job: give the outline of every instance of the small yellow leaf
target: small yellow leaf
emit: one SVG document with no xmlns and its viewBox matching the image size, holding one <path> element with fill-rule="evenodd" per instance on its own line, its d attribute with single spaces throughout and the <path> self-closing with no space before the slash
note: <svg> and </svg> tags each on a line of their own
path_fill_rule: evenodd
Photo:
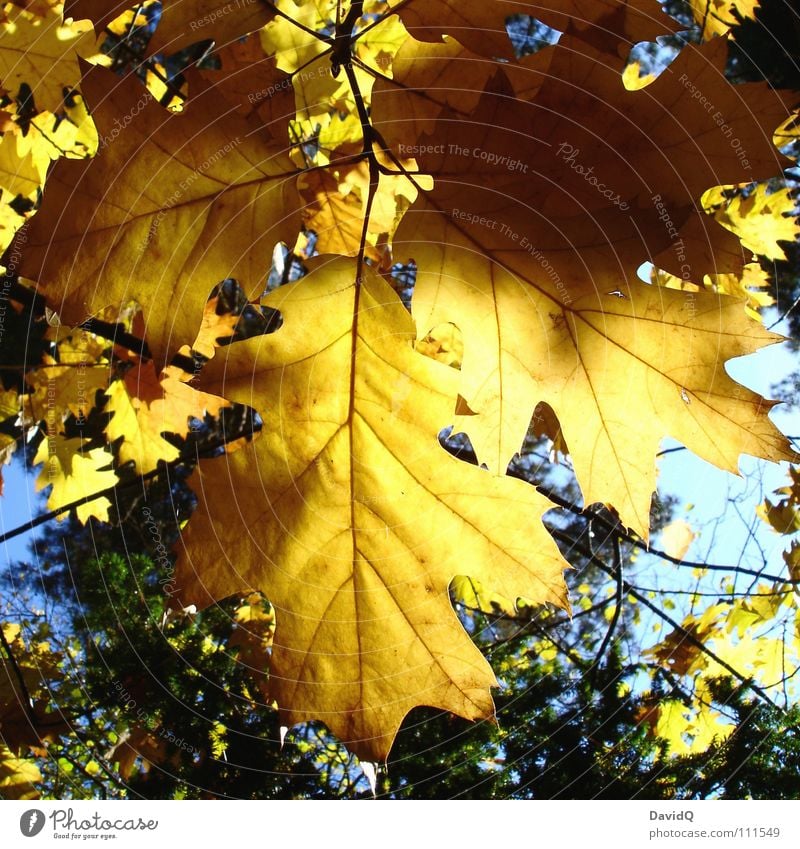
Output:
<svg viewBox="0 0 800 849">
<path fill-rule="evenodd" d="M 661 534 L 661 546 L 665 553 L 674 558 L 679 560 L 683 559 L 692 543 L 697 536 L 689 523 L 682 519 L 678 519 L 671 522 L 662 529 Z"/>
<path fill-rule="evenodd" d="M 113 470 L 104 468 L 112 463 L 112 456 L 100 447 L 84 451 L 82 439 L 78 437 L 68 439 L 60 435 L 49 436 L 41 442 L 33 464 L 46 463 L 36 480 L 36 490 L 41 490 L 52 484 L 52 489 L 47 502 L 48 510 L 55 510 L 81 498 L 100 492 L 117 484 L 117 476 Z M 84 523 L 92 516 L 104 521 L 108 521 L 108 513 L 111 503 L 107 496 L 88 501 L 76 509 L 78 519 Z M 57 518 L 62 522 L 65 513 Z"/>
</svg>

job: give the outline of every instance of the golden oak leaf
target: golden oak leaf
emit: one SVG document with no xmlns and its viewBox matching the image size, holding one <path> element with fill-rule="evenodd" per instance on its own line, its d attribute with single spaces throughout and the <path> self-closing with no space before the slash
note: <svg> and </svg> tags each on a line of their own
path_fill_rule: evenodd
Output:
<svg viewBox="0 0 800 849">
<path fill-rule="evenodd" d="M 733 605 L 725 623 L 727 629 L 729 633 L 734 634 L 740 638 L 744 636 L 754 625 L 758 624 L 761 618 L 755 611 L 740 602 Z"/>
<path fill-rule="evenodd" d="M 532 606 L 528 599 L 522 598 L 511 601 L 498 594 L 493 592 L 475 579 L 467 576 L 458 575 L 451 584 L 451 596 L 456 603 L 462 605 L 470 611 L 479 611 L 491 614 L 503 614 L 509 616 L 517 615 L 519 607 Z"/>
<path fill-rule="evenodd" d="M 649 507 L 656 480 L 655 458 L 662 438 L 670 434 L 708 461 L 735 473 L 741 452 L 776 460 L 792 458 L 787 443 L 766 416 L 771 404 L 728 378 L 723 363 L 778 339 L 745 316 L 739 302 L 704 293 L 689 295 L 633 283 L 625 296 L 587 295 L 566 307 L 485 260 L 469 262 L 455 251 L 465 270 L 473 269 L 469 290 L 459 277 L 423 272 L 428 256 L 417 250 L 420 264 L 414 300 L 420 326 L 436 325 L 448 317 L 457 319 L 466 338 L 461 393 L 477 416 L 459 416 L 456 424 L 468 434 L 479 458 L 500 473 L 521 444 L 537 401 L 545 401 L 556 414 L 587 504 L 599 501 L 613 504 L 627 524 L 646 536 L 649 520 Z M 452 269 L 452 245 L 448 245 L 448 264 Z M 460 303 L 458 313 L 453 312 L 454 298 Z"/>
<path fill-rule="evenodd" d="M 170 81 L 166 68 L 159 62 L 151 61 L 145 72 L 145 86 L 159 104 L 172 111 L 178 112 L 183 110 L 188 90 L 188 86 L 184 80 L 179 86 L 175 80 Z"/>
<path fill-rule="evenodd" d="M 0 109 L 0 132 L 4 133 L 11 132 L 18 132 L 19 128 L 14 119 L 14 114 L 13 110 L 5 109 Z"/>
<path fill-rule="evenodd" d="M 768 498 L 755 510 L 761 519 L 767 523 L 779 534 L 790 535 L 800 531 L 800 468 L 796 466 L 789 466 L 790 485 L 777 489 L 773 494 L 781 497 L 779 501 L 774 504 Z"/>
<path fill-rule="evenodd" d="M 37 492 L 52 484 L 52 490 L 46 502 L 49 510 L 56 510 L 81 498 L 92 495 L 114 486 L 117 482 L 117 475 L 109 468 L 113 457 L 102 448 L 83 450 L 83 441 L 80 437 L 70 438 L 57 434 L 48 436 L 40 445 L 33 464 L 45 463 L 36 481 Z M 76 511 L 79 520 L 84 523 L 92 516 L 104 521 L 108 521 L 108 512 L 111 502 L 104 496 L 87 502 L 77 507 Z M 58 516 L 59 521 L 63 520 L 65 513 Z"/>
<path fill-rule="evenodd" d="M 349 76 L 340 73 L 338 80 L 333 77 L 330 58 L 322 55 L 301 71 L 294 74 L 292 79 L 296 105 L 296 119 L 290 123 L 291 138 L 311 141 L 317 149 L 312 155 L 305 144 L 294 156 L 301 165 L 324 165 L 335 158 L 333 154 L 337 151 L 343 155 L 360 153 L 363 146 L 363 132 L 357 111 L 356 100 Z M 374 77 L 367 71 L 354 64 L 353 72 L 360 95 L 365 105 L 369 105 Z"/>
<path fill-rule="evenodd" d="M 386 234 L 391 239 L 406 210 L 418 198 L 418 189 L 430 189 L 434 183 L 428 175 L 417 175 L 412 179 L 403 174 L 397 175 L 391 173 L 393 164 L 382 152 L 376 150 L 376 159 L 381 170 L 370 209 L 369 224 L 367 235 L 370 242 L 372 236 L 377 237 Z M 342 169 L 340 191 L 342 186 L 351 187 L 357 191 L 362 200 L 362 205 L 366 210 L 366 203 L 370 188 L 370 175 L 367 163 L 362 161 L 355 166 Z M 412 159 L 400 160 L 402 168 L 413 173 L 416 169 L 416 162 Z"/>
<path fill-rule="evenodd" d="M 78 20 L 87 19 L 93 22 L 98 31 L 104 28 L 131 8 L 133 4 L 128 0 L 64 0 L 64 16 Z"/>
<path fill-rule="evenodd" d="M 783 556 L 784 561 L 788 569 L 791 580 L 800 584 L 800 541 L 793 540 L 788 550 L 784 551 Z M 795 592 L 798 592 L 797 587 L 795 584 Z"/>
<path fill-rule="evenodd" d="M 43 292 L 57 302 L 62 320 L 76 325 L 108 305 L 120 305 L 135 297 L 144 310 L 147 341 L 160 367 L 168 363 L 170 354 L 194 339 L 210 291 L 222 279 L 235 276 L 253 296 L 263 291 L 275 242 L 293 239 L 299 228 L 291 162 L 279 146 L 256 137 L 254 125 L 232 113 L 217 94 L 197 79 L 192 91 L 199 91 L 182 113 L 167 113 L 131 78 L 120 80 L 104 69 L 93 68 L 81 83 L 101 137 L 101 152 L 90 161 L 59 161 L 48 179 L 41 208 L 30 224 L 20 273 L 41 281 Z"/>
<path fill-rule="evenodd" d="M 12 418 L 16 419 L 20 415 L 21 400 L 18 392 L 14 388 L 6 390 L 0 387 L 0 422 L 4 422 Z M 10 462 L 17 441 L 9 433 L 0 433 L 0 465 L 6 464 Z M 0 495 L 2 495 L 2 478 L 0 475 Z"/>
<path fill-rule="evenodd" d="M 147 47 L 148 54 L 159 53 L 173 54 L 195 43 L 213 38 L 217 45 L 224 46 L 251 32 L 260 29 L 274 17 L 274 8 L 271 3 L 265 3 L 260 0 L 166 0 L 162 5 L 162 11 L 156 30 Z"/>
<path fill-rule="evenodd" d="M 645 651 L 643 655 L 655 658 L 676 675 L 684 676 L 692 672 L 697 673 L 708 666 L 709 659 L 698 643 L 702 643 L 719 629 L 722 616 L 727 612 L 727 606 L 723 604 L 709 606 L 700 616 L 690 614 L 682 621 L 682 627 L 671 631 L 661 642 Z"/>
<path fill-rule="evenodd" d="M 359 97 L 368 110 L 375 75 L 391 74 L 392 57 L 408 35 L 396 15 L 390 15 L 377 22 L 368 15 L 355 28 L 363 30 L 356 39 L 352 49 L 356 60 L 348 65 L 348 72 L 334 77 L 329 34 L 336 15 L 336 4 L 328 1 L 295 3 L 287 0 L 281 7 L 289 17 L 279 17 L 261 32 L 263 48 L 269 53 L 274 53 L 278 67 L 291 74 L 295 95 L 297 116 L 291 127 L 292 138 L 313 141 L 317 150 L 311 156 L 309 146 L 302 146 L 295 154 L 300 164 L 325 165 L 333 158 L 332 152 L 348 147 L 347 154 L 361 152 L 363 133 L 357 107 L 357 97 L 352 88 L 354 78 Z"/>
<path fill-rule="evenodd" d="M 104 355 L 110 345 L 108 341 L 82 328 L 66 328 L 61 325 L 48 328 L 47 338 L 57 345 L 58 359 L 59 363 L 73 365 L 78 365 L 83 363 L 108 362 Z M 126 316 L 126 310 L 108 310 L 101 313 L 99 317 L 112 323 L 124 323 Z"/>
<path fill-rule="evenodd" d="M 119 454 L 121 462 L 133 462 L 140 473 L 145 473 L 157 467 L 160 461 L 172 461 L 180 455 L 178 449 L 162 437 L 162 433 L 171 433 L 184 437 L 190 432 L 190 419 L 202 420 L 205 414 L 217 415 L 221 408 L 230 406 L 224 399 L 193 389 L 187 382 L 195 379 L 174 366 L 166 367 L 159 380 L 151 364 L 139 364 L 138 368 L 129 370 L 122 380 L 113 382 L 107 392 L 109 399 L 105 410 L 113 414 L 106 428 L 109 440 L 114 441 L 122 437 Z"/>
<path fill-rule="evenodd" d="M 800 113 L 796 108 L 776 130 L 773 137 L 773 140 L 777 147 L 783 148 L 784 146 L 788 145 L 797 140 L 800 135 Z"/>
<path fill-rule="evenodd" d="M 740 181 L 772 176 L 788 161 L 773 148 L 770 132 L 786 113 L 784 99 L 761 83 L 732 87 L 722 79 L 726 41 L 683 49 L 669 69 L 642 91 L 626 91 L 617 72 L 605 64 L 601 55 L 573 52 L 571 42 L 563 41 L 514 65 L 499 66 L 474 110 L 471 92 L 466 112 L 447 106 L 432 135 L 404 153 L 417 159 L 421 172 L 437 175 L 436 188 L 426 195 L 428 204 L 452 220 L 453 228 L 467 230 L 474 247 L 503 261 L 511 270 L 554 267 L 571 298 L 594 289 L 590 273 L 603 267 L 633 274 L 645 259 L 676 274 L 700 280 L 703 274 L 740 269 L 744 257 L 737 240 L 705 215 L 696 201 L 725 172 Z M 383 92 L 392 85 L 406 85 L 396 64 L 394 83 L 381 82 L 374 95 L 373 113 L 378 130 L 394 123 L 393 99 Z M 453 60 L 440 55 L 427 60 L 418 56 L 412 83 L 427 76 L 436 79 L 442 65 Z M 693 89 L 705 92 L 726 120 L 723 128 L 692 94 Z M 726 134 L 734 131 L 748 158 L 739 157 Z M 418 100 L 427 97 L 424 87 L 413 91 Z"/>
<path fill-rule="evenodd" d="M 765 416 L 771 404 L 739 387 L 724 374 L 723 362 L 778 339 L 751 325 L 737 304 L 706 295 L 667 294 L 639 283 L 634 274 L 641 262 L 665 250 L 672 267 L 688 264 L 692 272 L 718 271 L 717 257 L 733 238 L 698 208 L 697 198 L 720 173 L 772 173 L 782 162 L 759 123 L 777 124 L 784 102 L 764 87 L 731 89 L 714 77 L 722 55 L 718 44 L 685 48 L 666 73 L 640 92 L 625 91 L 618 75 L 584 52 L 572 53 L 562 43 L 525 60 L 526 74 L 508 67 L 493 78 L 471 118 L 446 107 L 435 131 L 416 152 L 421 170 L 437 175 L 434 190 L 424 193 L 402 221 L 394 241 L 419 265 L 413 307 L 420 334 L 444 322 L 456 322 L 466 337 L 461 393 L 475 415 L 456 421 L 471 438 L 479 459 L 501 475 L 525 436 L 536 402 L 548 402 L 559 419 L 586 500 L 612 503 L 629 525 L 646 534 L 659 442 L 669 433 L 712 462 L 735 472 L 742 451 L 777 459 L 789 458 L 788 446 Z M 730 144 L 684 84 L 688 80 L 725 108 L 751 155 L 746 171 Z M 696 239 L 683 238 L 680 257 L 671 241 L 686 227 L 697 228 Z M 686 128 L 694 126 L 705 138 L 701 150 Z M 379 127 L 383 116 L 377 93 L 374 106 Z M 741 337 L 719 336 L 724 327 Z M 525 90 L 530 100 L 511 97 Z M 581 114 L 580 124 L 565 116 Z"/>
<path fill-rule="evenodd" d="M 746 19 L 754 19 L 760 4 L 760 0 L 689 0 L 689 4 L 696 22 L 700 25 L 702 38 L 707 39 L 726 34 L 730 29 Z"/>
<path fill-rule="evenodd" d="M 768 498 L 759 509 L 759 515 L 765 521 L 779 534 L 790 535 L 800 531 L 800 511 L 796 505 L 786 500 L 781 501 L 773 505 Z"/>
<path fill-rule="evenodd" d="M 752 595 L 737 599 L 732 606 L 726 622 L 726 628 L 729 633 L 735 633 L 741 639 L 756 624 L 769 624 L 774 621 L 786 604 L 791 604 L 791 596 L 781 592 L 773 585 L 761 583 L 756 588 Z"/>
<path fill-rule="evenodd" d="M 521 596 L 566 607 L 562 560 L 538 518 L 549 504 L 532 488 L 512 478 L 498 478 L 447 455 L 436 438 L 451 416 L 459 373 L 413 351 L 413 322 L 390 287 L 367 268 L 356 285 L 356 262 L 339 258 L 324 264 L 318 261 L 308 277 L 273 292 L 265 302 L 280 311 L 285 321 L 279 332 L 226 346 L 207 367 L 211 390 L 258 409 L 265 423 L 260 438 L 244 449 L 216 461 L 201 461 L 196 489 L 201 503 L 186 529 L 176 575 L 179 603 L 202 606 L 245 589 L 260 589 L 277 611 L 269 685 L 288 725 L 316 717 L 363 757 L 385 758 L 403 716 L 417 704 L 433 705 L 472 719 L 493 715 L 489 689 L 495 682 L 490 669 L 458 623 L 448 598 L 448 586 L 456 573 L 468 574 L 511 600 Z"/>
<path fill-rule="evenodd" d="M 145 473 L 155 469 L 160 461 L 170 462 L 178 458 L 179 450 L 160 435 L 169 429 L 157 417 L 152 415 L 148 405 L 131 396 L 125 380 L 119 380 L 112 383 L 107 390 L 108 402 L 105 408 L 111 416 L 105 431 L 110 441 L 122 440 L 119 451 L 119 458 L 122 463 L 132 462 L 139 473 Z"/>
<path fill-rule="evenodd" d="M 641 41 L 654 41 L 656 37 L 678 30 L 676 22 L 664 14 L 656 0 L 542 0 L 534 6 L 525 2 L 484 2 L 468 3 L 458 0 L 394 0 L 389 4 L 395 7 L 412 36 L 419 40 L 438 41 L 447 33 L 469 49 L 484 56 L 499 57 L 513 57 L 513 50 L 505 28 L 505 20 L 512 15 L 532 15 L 554 29 L 569 33 L 605 52 L 626 56 L 632 44 Z"/>
<path fill-rule="evenodd" d="M 709 706 L 709 702 L 697 702 L 688 707 L 680 700 L 668 699 L 660 702 L 658 718 L 655 727 L 655 735 L 669 743 L 669 753 L 673 756 L 707 752 L 711 744 L 715 741 L 723 740 L 733 732 L 735 726 L 722 714 Z"/>
<path fill-rule="evenodd" d="M 353 48 L 355 54 L 357 58 L 376 73 L 382 75 L 390 75 L 394 56 L 409 37 L 409 34 L 398 15 L 387 15 L 378 23 L 370 26 L 364 32 L 359 32 Z"/>
<path fill-rule="evenodd" d="M 81 328 L 70 329 L 58 326 L 48 328 L 47 338 L 57 347 L 57 357 L 44 354 L 41 366 L 28 372 L 24 378 L 31 391 L 24 397 L 24 416 L 34 422 L 44 421 L 50 433 L 61 432 L 61 425 L 71 413 L 81 424 L 95 405 L 96 391 L 107 387 L 111 375 L 108 359 L 104 354 L 109 343 Z"/>
<path fill-rule="evenodd" d="M 752 192 L 746 196 L 740 193 L 729 199 L 724 194 L 725 187 L 715 187 L 704 194 L 702 201 L 704 208 L 714 213 L 715 219 L 739 237 L 744 247 L 756 254 L 772 260 L 786 260 L 786 255 L 780 241 L 794 242 L 800 232 L 800 226 L 796 219 L 796 202 L 791 188 L 783 188 L 771 192 L 768 184 L 762 183 L 755 186 Z"/>
<path fill-rule="evenodd" d="M 119 37 L 127 36 L 132 28 L 147 26 L 148 22 L 148 13 L 155 2 L 160 2 L 160 0 L 143 0 L 143 2 L 138 3 L 135 8 L 131 8 L 118 15 L 104 27 L 107 31 Z M 91 15 L 87 13 L 85 16 L 91 18 Z"/>
<path fill-rule="evenodd" d="M 32 13 L 40 17 L 45 17 L 51 9 L 63 7 L 63 0 L 9 0 L 13 5 Z"/>
<path fill-rule="evenodd" d="M 424 135 L 433 133 L 436 120 L 445 107 L 468 120 L 480 100 L 482 91 L 498 67 L 496 63 L 466 49 L 451 37 L 442 44 L 430 44 L 409 38 L 399 49 L 393 60 L 392 79 L 380 77 L 374 87 L 373 123 L 391 145 L 397 148 L 401 157 L 414 155 L 427 145 Z"/>
<path fill-rule="evenodd" d="M 59 111 L 64 99 L 64 89 L 70 90 L 78 84 L 80 77 L 77 56 L 89 58 L 95 54 L 93 33 L 88 22 L 76 22 L 65 24 L 59 11 L 51 8 L 44 19 L 16 8 L 7 13 L 0 27 L 0 83 L 8 91 L 15 94 L 23 83 L 30 86 L 38 110 Z"/>
<path fill-rule="evenodd" d="M 783 638 L 769 637 L 763 634 L 755 634 L 751 631 L 742 636 L 734 642 L 728 638 L 716 638 L 708 640 L 709 646 L 716 655 L 735 669 L 746 670 L 763 686 L 770 687 L 780 683 L 795 667 L 787 662 L 787 654 L 791 651 Z M 729 674 L 723 666 L 712 659 L 705 675 L 710 679 L 717 676 Z"/>
<path fill-rule="evenodd" d="M 703 282 L 714 291 L 741 299 L 746 299 L 745 310 L 750 317 L 758 321 L 762 320 L 759 310 L 764 307 L 774 305 L 775 301 L 771 293 L 773 287 L 769 275 L 757 261 L 745 265 L 740 274 L 723 274 L 707 276 Z"/>
</svg>

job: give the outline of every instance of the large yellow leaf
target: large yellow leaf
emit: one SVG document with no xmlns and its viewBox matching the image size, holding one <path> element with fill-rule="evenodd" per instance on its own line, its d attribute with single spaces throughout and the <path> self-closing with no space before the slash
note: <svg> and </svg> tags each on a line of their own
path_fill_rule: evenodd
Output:
<svg viewBox="0 0 800 849">
<path fill-rule="evenodd" d="M 726 41 L 684 48 L 669 69 L 642 91 L 626 91 L 619 73 L 607 66 L 601 54 L 575 53 L 571 42 L 564 39 L 557 45 L 513 65 L 498 66 L 476 108 L 471 91 L 465 108 L 458 108 L 458 89 L 435 97 L 448 102 L 432 135 L 399 152 L 417 159 L 421 171 L 435 175 L 436 187 L 427 197 L 458 229 L 467 230 L 474 249 L 493 255 L 512 269 L 554 268 L 563 282 L 564 295 L 572 298 L 595 289 L 591 276 L 604 268 L 615 275 L 634 273 L 645 259 L 689 279 L 742 267 L 743 255 L 737 240 L 704 214 L 697 201 L 710 186 L 770 177 L 789 161 L 772 146 L 771 131 L 787 114 L 786 100 L 761 83 L 732 87 L 723 82 Z M 401 85 L 403 101 L 413 94 L 417 101 L 428 98 L 424 78 L 449 80 L 444 67 L 456 58 L 449 54 L 416 55 L 408 85 L 396 66 L 394 81 L 378 83 L 372 101 L 376 127 L 391 131 L 397 122 L 393 88 Z M 722 127 L 693 91 L 699 91 L 726 120 Z M 728 135 L 734 134 L 739 143 L 735 150 Z"/>
<path fill-rule="evenodd" d="M 81 86 L 99 130 L 102 151 L 91 161 L 59 161 L 47 181 L 42 208 L 30 224 L 21 273 L 40 282 L 65 323 L 78 324 L 108 305 L 118 306 L 134 297 L 143 307 L 147 340 L 161 368 L 181 345 L 193 342 L 210 292 L 220 280 L 236 276 L 252 298 L 262 292 L 276 241 L 293 241 L 299 226 L 293 167 L 282 147 L 257 135 L 257 125 L 233 113 L 216 92 L 197 79 L 193 91 L 199 92 L 179 115 L 165 111 L 131 77 L 121 80 L 97 67 L 87 74 Z"/>
<path fill-rule="evenodd" d="M 765 416 L 771 404 L 735 384 L 725 373 L 724 362 L 777 339 L 748 321 L 737 303 L 708 295 L 667 292 L 639 284 L 634 272 L 643 261 L 665 255 L 664 264 L 693 275 L 720 270 L 720 258 L 735 267 L 742 261 L 738 242 L 698 208 L 699 196 L 721 173 L 770 174 L 784 161 L 770 144 L 771 128 L 785 111 L 783 100 L 762 86 L 731 89 L 720 84 L 721 43 L 684 49 L 669 71 L 640 91 L 629 91 L 601 59 L 561 44 L 493 77 L 474 113 L 465 115 L 448 105 L 425 144 L 409 151 L 437 181 L 406 214 L 395 239 L 395 250 L 414 257 L 419 268 L 413 304 L 420 336 L 437 325 L 453 321 L 465 335 L 461 393 L 475 415 L 459 419 L 483 462 L 500 474 L 521 444 L 537 402 L 546 401 L 558 416 L 586 501 L 613 503 L 628 525 L 646 534 L 659 442 L 669 433 L 708 460 L 735 472 L 742 451 L 778 460 L 791 456 L 787 444 Z M 721 107 L 751 157 L 744 163 L 688 86 L 696 86 Z M 381 94 L 375 94 L 375 117 L 382 127 Z"/>
<path fill-rule="evenodd" d="M 414 38 L 436 42 L 446 33 L 480 55 L 498 57 L 513 57 L 513 50 L 505 28 L 505 20 L 512 15 L 531 15 L 553 28 L 576 35 L 582 40 L 611 54 L 626 55 L 632 43 L 654 39 L 677 29 L 676 22 L 664 14 L 656 0 L 542 0 L 538 3 L 485 1 L 470 3 L 459 0 L 392 0 L 391 5 L 395 7 Z"/>
<path fill-rule="evenodd" d="M 390 287 L 368 270 L 357 285 L 356 262 L 339 258 L 317 268 L 300 282 L 280 288 L 266 300 L 285 317 L 279 332 L 221 349 L 209 366 L 208 389 L 259 409 L 264 421 L 263 433 L 249 448 L 203 463 L 195 487 L 201 503 L 184 534 L 184 549 L 176 571 L 180 603 L 202 605 L 247 589 L 262 590 L 277 611 L 270 686 L 288 724 L 319 718 L 362 757 L 385 757 L 402 718 L 414 705 L 434 705 L 472 719 L 492 716 L 492 672 L 460 626 L 448 599 L 448 587 L 455 574 L 466 573 L 511 600 L 520 597 L 567 606 L 561 558 L 539 519 L 549 503 L 522 481 L 497 477 L 452 458 L 439 446 L 436 433 L 450 422 L 457 389 L 458 372 L 413 351 L 413 322 Z"/>
</svg>

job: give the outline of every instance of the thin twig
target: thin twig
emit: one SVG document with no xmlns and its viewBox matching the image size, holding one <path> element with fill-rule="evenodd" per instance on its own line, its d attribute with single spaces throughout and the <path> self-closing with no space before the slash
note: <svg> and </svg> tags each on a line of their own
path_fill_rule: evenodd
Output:
<svg viewBox="0 0 800 849">
<path fill-rule="evenodd" d="M 623 605 L 623 576 L 622 561 L 619 535 L 614 535 L 613 542 L 614 566 L 610 573 L 614 575 L 616 581 L 615 608 L 609 626 L 592 663 L 592 677 L 595 679 L 603 657 L 611 641 L 619 621 Z"/>
</svg>

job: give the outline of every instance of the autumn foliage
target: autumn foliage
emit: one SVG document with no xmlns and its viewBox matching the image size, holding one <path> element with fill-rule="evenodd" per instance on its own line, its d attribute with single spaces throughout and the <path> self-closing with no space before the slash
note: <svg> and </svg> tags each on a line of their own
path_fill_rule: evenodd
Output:
<svg viewBox="0 0 800 849">
<path fill-rule="evenodd" d="M 180 441 L 236 404 L 255 409 L 261 427 L 225 439 L 224 452 L 201 458 L 190 482 L 199 503 L 180 534 L 172 607 L 200 609 L 236 594 L 262 591 L 276 611 L 270 638 L 268 699 L 277 703 L 285 726 L 318 718 L 364 760 L 384 760 L 406 713 L 427 704 L 473 720 L 492 716 L 495 675 L 457 619 L 450 599 L 452 579 L 463 574 L 507 601 L 571 609 L 563 573 L 568 565 L 540 519 L 554 503 L 505 471 L 530 433 L 547 437 L 571 462 L 585 505 L 604 504 L 623 528 L 647 541 L 660 442 L 669 435 L 712 464 L 735 473 L 742 453 L 775 461 L 797 459 L 767 415 L 773 403 L 733 381 L 724 364 L 780 339 L 762 326 L 756 309 L 768 302 L 768 279 L 752 255 L 777 258 L 797 232 L 790 193 L 766 188 L 790 164 L 773 139 L 792 137 L 797 94 L 726 80 L 727 30 L 702 19 L 704 42 L 686 45 L 657 77 L 642 76 L 628 59 L 631 46 L 679 29 L 654 0 L 548 0 L 539 5 L 462 0 L 166 1 L 138 71 L 102 49 L 92 30 L 124 34 L 153 23 L 152 5 L 76 0 L 61 8 L 44 1 L 3 7 L 0 76 L 6 95 L 0 163 L 6 278 L 47 303 L 49 352 L 1 402 L 45 435 L 35 459 L 53 511 L 73 504 L 81 520 L 113 518 L 111 493 L 124 473 L 150 474 L 181 457 Z M 280 317 L 280 328 L 244 338 L 237 316 L 217 309 L 220 283 L 236 279 L 252 311 Z M 519 58 L 505 33 L 506 16 L 529 13 L 563 34 L 557 42 Z M 213 56 L 175 77 L 165 73 L 161 58 L 213 38 Z M 478 465 L 450 456 L 438 438 L 449 427 L 467 436 Z M 105 443 L 85 439 L 80 427 L 96 407 L 105 413 Z M 410 310 L 398 269 L 414 276 Z M 109 343 L 108 327 L 143 344 Z M 710 616 L 689 626 L 710 630 L 722 620 Z M 307 272 L 297 280 L 288 271 L 294 260 Z M 653 657 L 672 656 L 667 642 Z"/>
</svg>

